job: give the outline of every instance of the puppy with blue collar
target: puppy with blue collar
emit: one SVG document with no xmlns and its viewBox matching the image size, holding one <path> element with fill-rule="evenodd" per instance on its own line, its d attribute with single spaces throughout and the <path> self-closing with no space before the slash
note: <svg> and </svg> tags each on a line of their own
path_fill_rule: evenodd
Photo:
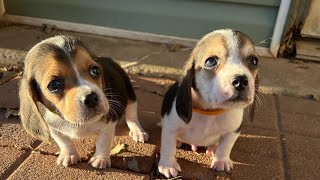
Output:
<svg viewBox="0 0 320 180">
<path fill-rule="evenodd" d="M 57 159 L 57 165 L 69 166 L 77 163 L 80 159 L 78 152 L 72 140 L 89 136 L 97 135 L 96 149 L 95 153 L 89 162 L 93 167 L 101 169 L 111 166 L 110 155 L 111 148 L 116 125 L 119 119 L 125 114 L 127 124 L 130 130 L 129 134 L 134 141 L 143 142 L 147 141 L 148 135 L 141 126 L 138 119 L 137 110 L 137 103 L 135 94 L 129 78 L 123 69 L 119 65 L 109 58 L 97 58 L 82 44 L 80 40 L 74 37 L 60 35 L 42 41 L 34 46 L 27 54 L 25 58 L 23 75 L 20 84 L 19 94 L 20 98 L 20 115 L 23 126 L 32 136 L 48 143 L 52 137 L 60 149 L 60 153 Z"/>
<path fill-rule="evenodd" d="M 185 65 L 183 75 L 180 80 L 173 85 L 166 93 L 163 101 L 161 114 L 162 116 L 162 131 L 161 140 L 160 159 L 158 167 L 159 172 L 168 178 L 176 176 L 181 169 L 175 157 L 176 151 L 176 147 L 183 143 L 191 144 L 194 150 L 198 146 L 206 146 L 213 156 L 211 166 L 214 170 L 223 171 L 229 171 L 234 167 L 230 158 L 231 150 L 240 133 L 244 110 L 248 106 L 253 104 L 255 97 L 255 93 L 258 89 L 258 60 L 253 43 L 248 36 L 238 31 L 229 29 L 224 29 L 211 32 L 206 35 L 197 43 Z M 253 118 L 254 106 L 249 110 Z"/>
</svg>

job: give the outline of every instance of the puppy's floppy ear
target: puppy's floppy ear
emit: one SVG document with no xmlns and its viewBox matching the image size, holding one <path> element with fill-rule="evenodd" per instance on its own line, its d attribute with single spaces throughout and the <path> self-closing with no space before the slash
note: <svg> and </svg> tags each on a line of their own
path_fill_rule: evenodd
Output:
<svg viewBox="0 0 320 180">
<path fill-rule="evenodd" d="M 44 105 L 40 102 L 39 101 L 37 91 L 37 87 L 38 89 L 36 82 L 32 76 L 28 77 L 28 76 L 27 72 L 24 72 L 24 74 L 20 82 L 20 88 L 19 92 L 20 102 L 20 116 L 23 127 L 34 137 L 43 141 L 50 143 L 49 138 L 50 140 L 50 132 L 47 124 L 43 118 L 41 114 L 41 112 L 43 113 L 45 109 Z"/>
<path fill-rule="evenodd" d="M 250 105 L 249 110 L 249 117 L 251 122 L 252 122 L 254 118 L 254 115 L 255 111 L 257 94 L 259 90 L 259 72 L 258 70 L 255 78 L 255 91 L 254 100 L 252 104 Z"/>
<path fill-rule="evenodd" d="M 185 123 L 189 123 L 191 119 L 192 115 L 192 103 L 191 88 L 193 87 L 194 83 L 194 63 L 192 63 L 191 67 L 187 68 L 186 71 L 185 75 L 179 84 L 177 92 L 176 101 L 176 110 L 179 116 Z"/>
</svg>

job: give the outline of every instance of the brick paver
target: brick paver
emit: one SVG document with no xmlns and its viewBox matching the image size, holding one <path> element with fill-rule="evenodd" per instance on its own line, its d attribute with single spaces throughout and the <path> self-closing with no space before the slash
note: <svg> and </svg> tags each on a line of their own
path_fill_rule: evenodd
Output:
<svg viewBox="0 0 320 180">
<path fill-rule="evenodd" d="M 287 161 L 287 173 L 289 178 L 294 179 L 313 179 L 315 180 L 320 179 L 320 171 L 319 173 L 320 166 L 319 161 L 320 163 L 320 151 L 319 153 L 320 146 L 320 142 L 319 144 L 320 139 L 319 137 L 315 138 L 302 136 L 290 135 L 285 135 L 284 138 L 285 146 L 285 150 Z"/>
<path fill-rule="evenodd" d="M 253 128 L 249 126 L 245 126 L 241 132 L 241 134 L 239 138 L 236 142 L 231 155 L 232 160 L 235 161 L 235 166 L 233 172 L 232 177 L 236 179 L 283 179 L 284 175 L 284 170 L 281 162 L 282 158 L 279 136 L 279 134 L 275 131 L 258 128 Z M 254 122 L 258 121 L 260 120 L 256 118 Z"/>
<path fill-rule="evenodd" d="M 19 150 L 15 148 L 6 147 L 0 146 L 0 152 L 1 156 L 0 161 L 0 179 L 5 179 L 10 176 L 10 175 L 29 155 L 29 152 L 23 150 Z"/>
<path fill-rule="evenodd" d="M 275 104 L 275 96 L 271 95 L 258 94 L 258 98 L 256 104 L 255 112 L 254 117 L 254 121 L 252 122 L 250 121 L 248 116 L 247 113 L 248 111 L 245 112 L 244 121 L 244 123 L 243 121 L 244 126 L 248 126 L 256 128 L 266 129 L 274 131 L 277 131 L 278 129 L 277 112 Z"/>
<path fill-rule="evenodd" d="M 149 179 L 149 176 L 141 174 L 125 171 L 120 170 L 112 168 L 108 168 L 103 170 L 97 170 L 93 168 L 87 163 L 80 163 L 75 166 L 66 168 L 62 166 L 57 166 L 55 162 L 57 157 L 49 155 L 45 155 L 38 153 L 32 153 L 25 162 L 23 162 L 19 168 L 8 178 L 11 179 L 21 179 L 22 177 L 26 179 L 112 179 L 116 180 L 121 179 L 141 179 L 145 180 Z"/>
<path fill-rule="evenodd" d="M 18 117 L 9 117 L 9 119 L 6 119 L 5 115 L 6 111 L 5 109 L 0 109 L 0 147 L 5 147 L 9 146 L 10 147 L 14 147 L 18 149 L 29 149 L 34 147 L 39 144 L 40 141 L 38 141 L 30 136 L 23 128 Z"/>
<path fill-rule="evenodd" d="M 19 104 L 18 89 L 18 82 L 20 81 L 20 77 L 16 77 L 8 82 L 1 85 L 0 86 L 0 92 L 1 96 L 0 107 L 13 108 L 19 108 Z"/>
<path fill-rule="evenodd" d="M 300 98 L 291 97 L 287 96 L 278 96 L 279 106 L 280 106 L 279 111 L 281 112 L 298 113 L 314 115 L 320 116 L 320 104 L 318 101 Z"/>
<path fill-rule="evenodd" d="M 293 179 L 320 179 L 320 163 L 320 150 L 319 152 L 320 144 L 320 136 L 319 132 L 320 124 L 320 103 L 312 100 L 302 99 L 292 97 L 282 96 L 277 96 L 278 108 L 279 114 L 279 124 L 282 135 L 282 148 L 284 155 L 284 165 L 286 169 L 286 177 Z"/>
</svg>

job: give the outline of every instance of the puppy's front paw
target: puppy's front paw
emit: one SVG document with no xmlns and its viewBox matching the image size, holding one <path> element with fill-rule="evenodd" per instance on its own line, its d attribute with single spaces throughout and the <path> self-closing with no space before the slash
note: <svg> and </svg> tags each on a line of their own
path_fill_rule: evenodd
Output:
<svg viewBox="0 0 320 180">
<path fill-rule="evenodd" d="M 214 157 L 211 164 L 211 168 L 213 168 L 213 170 L 222 171 L 224 171 L 229 172 L 232 168 L 233 170 L 233 163 L 229 158 L 225 160 L 218 160 Z"/>
<path fill-rule="evenodd" d="M 110 156 L 104 156 L 94 155 L 89 161 L 88 163 L 91 164 L 92 167 L 99 169 L 103 169 L 107 167 L 111 167 L 111 163 Z"/>
<path fill-rule="evenodd" d="M 178 175 L 178 171 L 181 171 L 181 167 L 180 166 L 176 161 L 176 160 L 172 162 L 168 162 L 168 161 L 165 162 L 160 160 L 158 167 L 159 172 L 168 178 L 172 177 L 176 177 Z"/>
<path fill-rule="evenodd" d="M 72 165 L 77 164 L 78 161 L 80 161 L 80 157 L 78 153 L 76 151 L 72 152 L 66 151 L 61 151 L 57 159 L 57 164 L 59 165 L 63 165 L 65 167 L 71 166 Z"/>
<path fill-rule="evenodd" d="M 141 142 L 143 143 L 147 141 L 149 137 L 148 133 L 143 131 L 144 130 L 137 129 L 135 130 L 130 130 L 129 135 L 135 142 Z"/>
</svg>

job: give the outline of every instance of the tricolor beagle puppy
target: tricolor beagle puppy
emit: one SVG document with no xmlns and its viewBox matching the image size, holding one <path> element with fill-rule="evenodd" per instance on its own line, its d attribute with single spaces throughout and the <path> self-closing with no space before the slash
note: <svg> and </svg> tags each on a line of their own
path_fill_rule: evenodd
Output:
<svg viewBox="0 0 320 180">
<path fill-rule="evenodd" d="M 181 142 L 193 145 L 193 149 L 197 146 L 207 146 L 209 151 L 213 151 L 213 147 L 217 146 L 213 158 L 211 168 L 221 171 L 230 171 L 233 166 L 230 157 L 231 150 L 235 142 L 239 135 L 243 118 L 244 108 L 252 104 L 255 98 L 255 92 L 258 88 L 258 59 L 254 49 L 254 45 L 248 36 L 238 31 L 227 29 L 212 32 L 203 37 L 197 44 L 185 65 L 183 75 L 180 80 L 169 89 L 165 95 L 162 106 L 162 129 L 160 159 L 158 167 L 159 172 L 163 174 L 167 177 L 175 177 L 181 169 L 175 157 L 176 151 L 176 146 Z M 253 116 L 253 107 L 250 114 Z"/>
<path fill-rule="evenodd" d="M 80 158 L 72 139 L 81 138 L 93 135 L 97 135 L 96 152 L 89 162 L 95 168 L 111 167 L 110 154 L 116 124 L 120 117 L 125 114 L 130 131 L 129 135 L 136 141 L 143 142 L 147 141 L 148 135 L 143 129 L 138 121 L 136 97 L 128 76 L 120 66 L 109 58 L 97 58 L 88 51 L 88 50 L 77 38 L 69 36 L 56 36 L 45 40 L 37 44 L 27 53 L 24 64 L 25 66 L 20 86 L 19 97 L 20 95 L 20 114 L 23 126 L 32 136 L 48 143 L 51 136 L 56 142 L 61 150 L 57 162 L 58 165 L 69 166 L 78 162 Z"/>
</svg>

